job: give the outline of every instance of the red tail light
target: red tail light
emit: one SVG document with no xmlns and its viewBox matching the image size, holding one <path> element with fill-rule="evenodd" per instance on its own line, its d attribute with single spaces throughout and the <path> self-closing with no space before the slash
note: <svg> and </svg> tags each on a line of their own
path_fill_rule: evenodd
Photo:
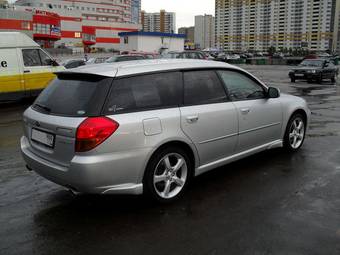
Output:
<svg viewBox="0 0 340 255">
<path fill-rule="evenodd" d="M 113 120 L 105 117 L 92 117 L 88 118 L 81 123 L 77 130 L 76 136 L 76 140 L 75 151 L 78 152 L 85 152 L 93 149 L 102 143 L 114 133 L 118 128 L 119 124 Z"/>
</svg>

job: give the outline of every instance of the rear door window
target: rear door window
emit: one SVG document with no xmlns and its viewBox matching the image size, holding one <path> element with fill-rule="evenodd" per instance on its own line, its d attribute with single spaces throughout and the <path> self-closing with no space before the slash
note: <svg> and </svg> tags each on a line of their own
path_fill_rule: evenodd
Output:
<svg viewBox="0 0 340 255">
<path fill-rule="evenodd" d="M 121 78 L 114 81 L 113 84 L 110 95 L 104 108 L 104 113 L 109 115 L 137 111 L 153 110 L 154 109 L 178 107 L 181 102 L 182 88 L 182 74 L 179 72 L 171 72 L 169 73 L 163 73 L 146 75 L 126 78 Z"/>
<path fill-rule="evenodd" d="M 211 70 L 203 70 L 201 71 L 196 71 L 184 72 L 184 104 L 189 105 L 206 104 L 223 102 L 227 100 L 227 96 L 225 90 L 218 77 L 215 71 Z"/>
<path fill-rule="evenodd" d="M 83 74 L 59 74 L 57 78 L 53 80 L 50 84 L 39 96 L 34 103 L 32 107 L 37 111 L 53 115 L 75 117 L 96 116 L 100 115 L 104 103 L 112 82 L 112 78 L 109 78 L 100 76 Z"/>
</svg>

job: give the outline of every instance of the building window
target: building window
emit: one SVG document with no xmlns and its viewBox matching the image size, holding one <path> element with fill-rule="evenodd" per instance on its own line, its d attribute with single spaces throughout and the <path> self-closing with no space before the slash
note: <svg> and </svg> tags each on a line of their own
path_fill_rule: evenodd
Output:
<svg viewBox="0 0 340 255">
<path fill-rule="evenodd" d="M 81 37 L 81 33 L 79 32 L 75 32 L 75 38 L 80 38 Z"/>
</svg>

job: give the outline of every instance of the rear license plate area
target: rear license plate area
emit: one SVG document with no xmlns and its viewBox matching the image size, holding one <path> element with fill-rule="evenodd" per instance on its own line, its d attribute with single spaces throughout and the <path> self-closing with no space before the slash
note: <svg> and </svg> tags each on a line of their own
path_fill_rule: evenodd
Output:
<svg viewBox="0 0 340 255">
<path fill-rule="evenodd" d="M 50 148 L 54 148 L 55 140 L 55 136 L 54 134 L 43 131 L 36 129 L 32 128 L 31 136 L 31 140 L 37 143 L 45 146 Z"/>
</svg>

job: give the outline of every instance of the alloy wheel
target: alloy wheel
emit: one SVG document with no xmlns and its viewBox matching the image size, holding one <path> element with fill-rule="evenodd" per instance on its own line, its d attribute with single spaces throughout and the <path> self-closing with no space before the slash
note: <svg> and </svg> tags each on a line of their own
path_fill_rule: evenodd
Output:
<svg viewBox="0 0 340 255">
<path fill-rule="evenodd" d="M 304 139 L 305 133 L 305 125 L 303 119 L 299 117 L 298 117 L 294 119 L 289 130 L 289 140 L 290 146 L 294 149 L 298 149 L 302 144 Z"/>
<path fill-rule="evenodd" d="M 154 188 L 156 192 L 161 198 L 165 199 L 169 199 L 173 198 L 181 192 L 187 180 L 188 176 L 188 167 L 185 158 L 181 155 L 177 153 L 169 153 L 162 158 L 158 163 L 154 171 L 153 180 Z"/>
</svg>

